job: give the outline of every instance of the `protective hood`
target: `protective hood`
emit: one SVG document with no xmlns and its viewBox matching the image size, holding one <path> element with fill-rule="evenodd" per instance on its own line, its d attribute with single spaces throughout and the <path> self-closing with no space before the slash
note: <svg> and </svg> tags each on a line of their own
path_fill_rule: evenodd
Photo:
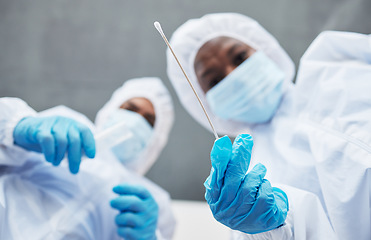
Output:
<svg viewBox="0 0 371 240">
<path fill-rule="evenodd" d="M 189 77 L 204 104 L 207 111 L 216 129 L 219 134 L 226 134 L 230 136 L 236 136 L 240 133 L 250 133 L 251 124 L 228 120 L 224 120 L 213 114 L 207 102 L 206 97 L 199 84 L 194 69 L 194 59 L 200 47 L 208 41 L 216 37 L 223 36 L 232 37 L 244 42 L 257 50 L 262 51 L 278 65 L 285 73 L 285 88 L 291 83 L 295 73 L 295 68 L 293 62 L 274 37 L 270 34 L 256 21 L 246 16 L 235 13 L 218 13 L 206 15 L 198 19 L 193 19 L 189 20 L 177 29 L 174 33 L 170 41 L 173 49 Z M 169 78 L 173 85 L 182 104 L 194 119 L 211 132 L 211 128 L 199 104 L 180 69 L 169 50 L 167 52 L 167 71 Z"/>
<path fill-rule="evenodd" d="M 112 112 L 114 110 L 120 107 L 123 102 L 135 97 L 143 97 L 151 101 L 155 110 L 156 117 L 153 134 L 146 149 L 139 155 L 138 159 L 127 164 L 126 167 L 140 174 L 144 175 L 154 163 L 167 143 L 168 137 L 174 121 L 174 113 L 172 100 L 168 91 L 159 78 L 149 77 L 144 78 L 132 79 L 127 81 L 119 88 L 114 92 L 110 100 L 98 112 L 95 121 L 96 126 L 98 130 L 102 129 L 104 123 Z"/>
</svg>

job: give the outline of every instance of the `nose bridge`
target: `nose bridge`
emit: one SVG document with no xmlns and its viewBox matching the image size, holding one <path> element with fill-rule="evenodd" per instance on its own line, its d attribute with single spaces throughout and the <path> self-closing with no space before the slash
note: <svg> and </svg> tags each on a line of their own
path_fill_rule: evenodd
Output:
<svg viewBox="0 0 371 240">
<path fill-rule="evenodd" d="M 143 117 L 145 117 L 146 113 L 144 110 L 140 110 L 136 112 Z"/>
<path fill-rule="evenodd" d="M 230 64 L 228 64 L 225 69 L 225 74 L 226 76 L 230 74 L 236 67 Z"/>
</svg>

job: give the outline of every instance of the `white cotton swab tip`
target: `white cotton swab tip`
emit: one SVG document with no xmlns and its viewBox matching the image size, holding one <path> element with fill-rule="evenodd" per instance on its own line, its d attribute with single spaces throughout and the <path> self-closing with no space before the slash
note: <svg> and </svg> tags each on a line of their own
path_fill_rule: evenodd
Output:
<svg viewBox="0 0 371 240">
<path fill-rule="evenodd" d="M 160 24 L 157 20 L 155 23 L 154 21 L 154 25 L 155 27 L 162 36 L 164 34 Z"/>
</svg>

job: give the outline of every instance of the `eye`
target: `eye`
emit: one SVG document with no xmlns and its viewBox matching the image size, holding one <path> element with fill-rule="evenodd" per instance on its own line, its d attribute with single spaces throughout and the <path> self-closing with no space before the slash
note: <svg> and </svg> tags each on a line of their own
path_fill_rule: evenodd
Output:
<svg viewBox="0 0 371 240">
<path fill-rule="evenodd" d="M 134 108 L 129 106 L 130 107 L 128 107 L 125 109 L 133 112 L 137 112 L 138 111 Z"/>
<path fill-rule="evenodd" d="M 238 66 L 247 59 L 247 53 L 248 52 L 244 51 L 242 52 L 241 52 L 236 55 L 235 56 L 233 59 L 233 64 L 236 66 Z"/>
<path fill-rule="evenodd" d="M 155 122 L 155 116 L 151 114 L 145 114 L 144 117 L 147 121 L 152 127 L 153 129 Z"/>
<path fill-rule="evenodd" d="M 223 78 L 221 77 L 218 77 L 214 78 L 210 81 L 209 85 L 209 89 L 213 88 L 213 87 L 219 83 Z"/>
</svg>

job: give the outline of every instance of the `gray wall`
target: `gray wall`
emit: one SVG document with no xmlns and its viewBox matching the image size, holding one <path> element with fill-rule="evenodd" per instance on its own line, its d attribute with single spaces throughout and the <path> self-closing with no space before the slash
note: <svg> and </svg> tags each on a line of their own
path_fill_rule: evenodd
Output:
<svg viewBox="0 0 371 240">
<path fill-rule="evenodd" d="M 177 27 L 188 19 L 214 12 L 240 12 L 256 19 L 279 40 L 296 64 L 310 43 L 321 31 L 330 29 L 355 31 L 365 33 L 371 33 L 371 0 L 255 0 L 233 1 L 199 0 L 175 1 L 157 0 L 153 1 L 129 0 L 124 1 L 114 0 L 0 0 L 0 96 L 13 96 L 22 98 L 38 111 L 60 104 L 66 105 L 85 114 L 93 120 L 96 113 L 109 98 L 113 91 L 129 78 L 147 76 L 157 76 L 163 79 L 170 90 L 175 103 L 176 122 L 171 134 L 169 143 L 158 161 L 147 176 L 170 192 L 173 198 L 202 200 L 204 193 L 203 182 L 209 173 L 210 165 L 208 157 L 213 141 L 213 135 L 205 130 L 193 121 L 180 104 L 166 74 L 165 44 L 152 25 L 155 20 L 160 21 L 169 38 Z"/>
</svg>

